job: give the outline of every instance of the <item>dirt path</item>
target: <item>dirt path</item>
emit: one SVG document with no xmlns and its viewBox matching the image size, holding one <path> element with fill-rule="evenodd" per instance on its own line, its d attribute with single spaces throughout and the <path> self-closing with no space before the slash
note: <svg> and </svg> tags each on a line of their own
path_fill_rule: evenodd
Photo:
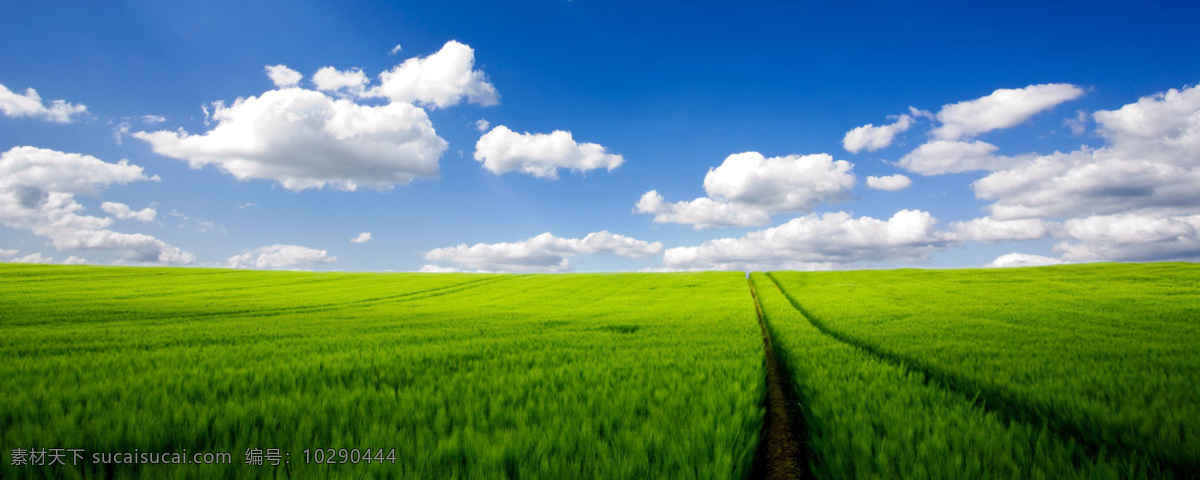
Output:
<svg viewBox="0 0 1200 480">
<path fill-rule="evenodd" d="M 806 438 L 802 415 L 790 408 L 797 404 L 793 401 L 790 378 L 777 361 L 769 333 L 767 329 L 754 285 L 750 282 L 749 287 L 753 298 L 763 338 L 767 373 L 767 391 L 764 401 L 765 413 L 763 426 L 750 475 L 750 479 L 798 479 L 807 476 L 809 455 L 807 449 Z"/>
</svg>

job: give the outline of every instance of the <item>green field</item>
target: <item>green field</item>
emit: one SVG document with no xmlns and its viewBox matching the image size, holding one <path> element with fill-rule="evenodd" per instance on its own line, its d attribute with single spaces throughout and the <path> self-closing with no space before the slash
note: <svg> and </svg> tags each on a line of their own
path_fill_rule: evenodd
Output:
<svg viewBox="0 0 1200 480">
<path fill-rule="evenodd" d="M 84 447 L 93 452 L 234 451 L 235 465 L 202 468 L 159 465 L 118 471 L 151 477 L 275 476 L 272 467 L 245 466 L 242 458 L 247 448 L 278 448 L 291 454 L 288 474 L 303 477 L 375 475 L 398 478 L 662 478 L 667 477 L 738 478 L 748 470 L 762 419 L 762 341 L 742 274 L 508 276 L 262 272 L 184 269 L 22 267 L 5 265 L 0 283 L 0 387 L 0 443 L 7 455 L 12 448 Z M 395 463 L 305 465 L 302 450 L 321 448 L 396 449 Z M 73 469 L 14 467 L 5 462 L 0 477 Z"/>
<path fill-rule="evenodd" d="M 1189 264 L 1108 264 L 996 270 L 798 272 L 736 273 L 510 275 L 269 272 L 208 269 L 0 265 L 0 478 L 328 478 L 747 478 L 755 468 L 766 390 L 763 341 L 755 301 L 784 370 L 803 450 L 801 478 L 1190 478 L 1200 467 L 1200 266 Z M 93 453 L 136 452 L 231 452 L 232 462 L 222 465 L 120 465 L 91 463 Z M 12 465 L 13 451 L 81 447 L 88 457 L 77 466 Z M 280 466 L 245 464 L 248 449 L 280 449 Z M 342 463 L 365 448 L 384 457 Z M 333 448 L 333 463 L 316 461 L 316 450 Z"/>
</svg>

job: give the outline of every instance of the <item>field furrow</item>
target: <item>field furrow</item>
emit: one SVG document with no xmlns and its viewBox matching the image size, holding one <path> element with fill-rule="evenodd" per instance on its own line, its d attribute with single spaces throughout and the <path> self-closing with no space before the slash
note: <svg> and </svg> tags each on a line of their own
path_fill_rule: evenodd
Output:
<svg viewBox="0 0 1200 480">
<path fill-rule="evenodd" d="M 805 478 L 810 470 L 811 452 L 808 448 L 808 431 L 794 395 L 791 377 L 780 365 L 766 325 L 754 283 L 747 279 L 762 334 L 764 346 L 766 377 L 766 395 L 764 399 L 765 415 L 751 475 L 755 479 L 785 480 Z"/>
<path fill-rule="evenodd" d="M 969 397 L 1005 418 L 1049 428 L 1088 447 L 1090 452 L 1147 458 L 1178 477 L 1192 477 L 1200 466 L 1200 390 L 1196 390 L 1200 361 L 1194 345 L 1200 344 L 1196 313 L 1200 291 L 1195 285 L 1200 270 L 1192 265 L 1087 265 L 1003 272 L 961 270 L 951 271 L 838 272 L 820 273 L 776 272 L 769 275 L 792 305 L 824 333 L 918 373 L 943 386 Z"/>
<path fill-rule="evenodd" d="M 975 399 L 950 390 L 944 384 L 879 357 L 859 347 L 827 335 L 794 306 L 767 274 L 751 274 L 766 322 L 786 370 L 790 372 L 810 432 L 813 455 L 813 473 L 819 478 L 1157 478 L 1165 474 L 1154 464 L 1136 455 L 1093 452 L 1072 438 L 1062 438 L 1044 426 L 1011 421 L 982 407 Z"/>
</svg>

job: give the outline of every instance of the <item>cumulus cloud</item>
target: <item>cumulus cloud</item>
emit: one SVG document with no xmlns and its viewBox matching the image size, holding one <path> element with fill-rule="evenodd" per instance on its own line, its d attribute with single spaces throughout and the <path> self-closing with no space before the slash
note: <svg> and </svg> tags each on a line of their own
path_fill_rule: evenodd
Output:
<svg viewBox="0 0 1200 480">
<path fill-rule="evenodd" d="M 387 98 L 394 102 L 411 102 L 438 108 L 445 108 L 459 104 L 465 98 L 470 102 L 489 107 L 499 103 L 499 95 L 494 86 L 488 82 L 485 72 L 474 69 L 474 49 L 456 41 L 449 41 L 437 52 L 425 58 L 412 58 L 393 68 L 380 74 L 380 84 L 369 91 L 366 95 Z"/>
<path fill-rule="evenodd" d="M 74 117 L 85 115 L 87 110 L 85 105 L 72 104 L 62 100 L 53 100 L 49 106 L 44 105 L 40 95 L 32 88 L 28 88 L 23 95 L 12 91 L 0 83 L 0 109 L 6 116 L 15 118 L 24 116 L 37 117 L 56 123 L 70 123 Z"/>
<path fill-rule="evenodd" d="M 660 223 L 672 223 L 691 224 L 696 229 L 706 229 L 739 226 L 760 226 L 770 223 L 770 214 L 760 209 L 732 204 L 726 201 L 703 197 L 692 200 L 669 203 L 654 189 L 643 195 L 635 206 L 635 213 L 654 214 L 653 221 Z"/>
<path fill-rule="evenodd" d="M 1171 89 L 1166 92 L 1143 97 L 1136 102 L 1111 111 L 1098 111 L 1093 114 L 1099 132 L 1106 140 L 1114 156 L 1148 159 L 1180 166 L 1193 167 L 1200 165 L 1200 85 L 1181 90 Z"/>
<path fill-rule="evenodd" d="M 1004 169 L 1029 159 L 1023 157 L 1009 157 L 996 155 L 997 146 L 978 140 L 971 141 L 972 137 L 986 132 L 1013 127 L 1027 120 L 1034 115 L 1064 102 L 1077 98 L 1083 94 L 1083 90 L 1076 86 L 1068 84 L 1042 84 L 1016 89 L 997 89 L 990 95 L 973 100 L 946 105 L 937 113 L 936 118 L 940 125 L 931 132 L 934 138 L 902 157 L 896 164 L 910 171 L 923 175 L 937 175 L 981 170 L 995 171 Z"/>
<path fill-rule="evenodd" d="M 356 190 L 360 185 L 381 189 L 408 183 L 415 178 L 432 178 L 438 174 L 438 161 L 448 144 L 437 135 L 425 111 L 408 103 L 394 103 L 378 106 L 361 105 L 347 99 L 334 99 L 321 92 L 297 88 L 268 91 L 257 97 L 238 99 L 231 107 L 216 102 L 211 116 L 218 124 L 205 134 L 190 134 L 182 129 L 176 131 L 136 132 L 132 135 L 151 144 L 155 153 L 187 161 L 193 168 L 214 165 L 241 180 L 256 179 L 275 180 L 289 190 L 297 191 L 329 185 L 346 190 Z"/>
<path fill-rule="evenodd" d="M 855 180 L 852 164 L 826 154 L 794 155 L 767 158 L 756 151 L 729 155 L 719 167 L 709 169 L 703 184 L 708 197 L 685 202 L 667 203 L 657 191 L 650 191 L 643 195 L 635 207 L 635 212 L 655 215 L 654 222 L 689 223 L 696 229 L 732 226 L 758 226 L 768 224 L 772 214 L 786 212 L 809 212 L 819 203 L 849 200 Z"/>
<path fill-rule="evenodd" d="M 988 208 L 996 219 L 1075 217 L 1156 211 L 1158 216 L 1194 213 L 1200 202 L 1200 86 L 1149 96 L 1116 110 L 1094 112 L 1093 117 L 1106 144 L 1099 148 L 1083 148 L 1070 152 L 1035 156 L 994 172 L 974 182 L 972 186 L 978 198 L 995 201 Z"/>
<path fill-rule="evenodd" d="M 863 150 L 872 151 L 878 150 L 889 146 L 896 135 L 909 129 L 913 122 L 913 117 L 909 115 L 900 115 L 894 123 L 886 125 L 877 126 L 869 124 L 855 128 L 847 132 L 843 139 L 843 145 L 846 150 L 852 153 L 858 153 Z"/>
<path fill-rule="evenodd" d="M 227 264 L 229 268 L 253 268 L 260 269 L 283 268 L 295 268 L 336 262 L 336 257 L 328 255 L 326 250 L 320 250 L 301 246 L 276 244 L 262 247 L 230 257 Z"/>
<path fill-rule="evenodd" d="M 497 175 L 516 170 L 540 178 L 557 179 L 559 168 L 582 172 L 601 168 L 611 171 L 625 162 L 621 155 L 609 153 L 604 146 L 593 143 L 577 143 L 569 131 L 557 130 L 549 134 L 516 133 L 501 124 L 481 137 L 477 143 L 474 158 L 483 163 L 483 167 Z"/>
<path fill-rule="evenodd" d="M 999 147 L 982 141 L 965 142 L 957 141 L 934 140 L 920 146 L 900 159 L 898 165 L 912 172 L 924 175 L 935 175 L 980 170 L 997 170 L 1011 164 L 1013 159 L 993 154 Z"/>
<path fill-rule="evenodd" d="M 302 80 L 303 76 L 298 72 L 281 64 L 280 65 L 266 66 L 265 70 L 268 76 L 276 87 L 281 88 L 295 87 Z"/>
<path fill-rule="evenodd" d="M 666 267 L 681 269 L 694 268 L 727 270 L 822 269 L 846 267 L 872 261 L 917 261 L 925 259 L 931 251 L 949 246 L 956 242 L 955 234 L 936 229 L 937 220 L 927 212 L 916 210 L 901 210 L 886 220 L 864 217 L 855 218 L 844 212 L 805 215 L 775 227 L 749 233 L 742 237 L 715 239 L 697 246 L 672 248 L 664 251 L 663 262 Z"/>
<path fill-rule="evenodd" d="M 10 263 L 52 263 L 54 258 L 45 256 L 39 252 L 31 254 L 9 260 Z"/>
<path fill-rule="evenodd" d="M 143 222 L 151 222 L 155 220 L 157 212 L 154 208 L 148 207 L 135 211 L 131 209 L 128 205 L 116 202 L 105 202 L 101 204 L 101 209 L 120 220 L 134 219 Z"/>
<path fill-rule="evenodd" d="M 369 82 L 367 76 L 358 67 L 343 71 L 338 70 L 333 67 L 327 66 L 318 70 L 313 76 L 312 81 L 318 90 L 343 96 L 361 96 L 365 91 L 365 87 Z"/>
<path fill-rule="evenodd" d="M 1075 99 L 1083 95 L 1083 90 L 1072 84 L 1040 84 L 1017 89 L 998 89 L 986 96 L 973 100 L 956 103 L 943 106 L 936 116 L 941 125 L 933 130 L 933 135 L 940 140 L 956 140 L 999 129 L 1009 128 L 1022 123 L 1034 115 L 1064 102 Z"/>
<path fill-rule="evenodd" d="M 1032 240 L 1043 238 L 1050 232 L 1047 224 L 1041 220 L 1037 219 L 1008 220 L 1006 221 L 998 220 L 988 217 L 983 217 L 964 222 L 952 222 L 950 228 L 957 233 L 962 240 L 992 243 L 1007 241 Z"/>
<path fill-rule="evenodd" d="M 366 243 L 372 240 L 372 234 L 369 232 L 361 232 L 359 235 L 351 239 L 350 238 L 350 242 L 358 244 Z"/>
<path fill-rule="evenodd" d="M 605 253 L 632 258 L 641 258 L 660 253 L 663 247 L 659 241 L 651 243 L 604 231 L 590 233 L 585 237 L 572 239 L 556 237 L 549 233 L 544 233 L 521 242 L 488 244 L 480 243 L 469 246 L 465 244 L 431 250 L 423 257 L 429 261 L 455 264 L 455 268 L 479 271 L 506 272 L 556 272 L 569 270 L 570 266 L 568 258 L 576 255 Z M 435 265 L 426 265 L 421 271 L 446 271 Z"/>
<path fill-rule="evenodd" d="M 775 212 L 808 211 L 821 202 L 848 200 L 855 181 L 852 164 L 843 160 L 835 160 L 829 154 L 794 155 L 767 158 L 757 152 L 747 152 L 728 156 L 721 165 L 707 173 L 704 182 L 704 188 L 710 197 L 721 198 L 734 203 L 758 207 Z"/>
<path fill-rule="evenodd" d="M 894 174 L 892 175 L 879 177 L 875 176 L 867 176 L 866 183 L 869 188 L 888 191 L 898 191 L 908 188 L 912 183 L 910 178 L 901 174 Z"/>
<path fill-rule="evenodd" d="M 417 179 L 437 177 L 439 160 L 447 148 L 447 142 L 438 136 L 425 110 L 413 102 L 438 108 L 459 104 L 463 98 L 482 105 L 496 105 L 499 96 L 482 71 L 474 70 L 474 53 L 470 47 L 451 40 L 436 54 L 423 58 L 413 58 L 380 75 L 381 84 L 369 88 L 369 78 L 358 68 L 342 70 L 324 66 L 311 80 L 317 91 L 298 87 L 303 75 L 283 65 L 266 66 L 266 72 L 277 88 L 255 96 L 237 99 L 231 106 L 220 100 L 204 106 L 206 125 L 216 125 L 205 133 L 191 134 L 182 129 L 131 133 L 134 137 L 148 142 L 156 153 L 187 161 L 194 168 L 212 165 L 242 180 L 257 179 L 273 180 L 293 191 L 329 186 L 352 191 L 361 186 L 385 189 Z M 388 104 L 359 104 L 360 97 L 387 98 Z"/>
<path fill-rule="evenodd" d="M 491 123 L 485 119 L 481 118 L 473 123 L 474 128 L 478 131 L 483 132 L 487 131 L 490 127 Z"/>
<path fill-rule="evenodd" d="M 66 258 L 68 259 L 63 260 L 62 264 L 67 265 L 81 265 L 91 263 L 87 259 L 78 257 L 73 255 Z"/>
<path fill-rule="evenodd" d="M 1078 113 L 1064 124 L 1079 134 L 1090 117 L 1104 142 L 1100 147 L 1083 146 L 1074 151 L 1004 157 L 994 155 L 995 147 L 975 141 L 976 151 L 969 151 L 964 141 L 936 140 L 922 147 L 953 144 L 964 151 L 941 156 L 919 149 L 899 163 L 911 170 L 931 174 L 977 169 L 991 171 L 971 184 L 977 198 L 987 201 L 989 216 L 951 225 L 962 240 L 996 242 L 1054 237 L 1059 242 L 1052 248 L 1061 258 L 1004 256 L 991 263 L 995 266 L 1056 262 L 1119 261 L 1200 260 L 1200 127 L 1200 86 L 1150 95 L 1114 110 Z M 1070 97 L 1071 89 L 1063 89 L 1060 98 Z"/>
<path fill-rule="evenodd" d="M 1076 262 L 1101 261 L 1119 261 L 1200 260 L 1200 214 L 1167 217 L 1141 214 L 1121 214 L 1117 215 L 1099 215 L 1067 220 L 1064 224 L 1066 239 L 1054 247 L 1054 251 L 1061 252 L 1064 260 Z"/>
<path fill-rule="evenodd" d="M 121 233 L 106 229 L 114 222 L 112 218 L 83 215 L 84 206 L 75 201 L 75 195 L 97 195 L 111 185 L 158 179 L 144 174 L 143 169 L 124 160 L 115 164 L 105 162 L 94 157 L 33 147 L 15 147 L 0 155 L 0 222 L 12 228 L 22 229 L 47 238 L 60 250 L 96 250 L 112 252 L 118 261 L 177 264 L 191 263 L 194 259 L 192 255 L 149 235 Z"/>
<path fill-rule="evenodd" d="M 402 47 L 400 44 L 396 44 L 389 52 L 389 55 L 395 55 L 402 51 Z"/>
<path fill-rule="evenodd" d="M 165 117 L 158 115 L 143 115 L 139 117 L 142 122 L 148 124 L 153 124 L 162 123 L 166 121 Z"/>
<path fill-rule="evenodd" d="M 1064 263 L 1063 261 L 1055 258 L 1038 255 L 1017 253 L 1009 253 L 998 257 L 994 260 L 983 267 L 988 268 L 998 268 L 1025 267 L 1055 265 Z"/>
</svg>

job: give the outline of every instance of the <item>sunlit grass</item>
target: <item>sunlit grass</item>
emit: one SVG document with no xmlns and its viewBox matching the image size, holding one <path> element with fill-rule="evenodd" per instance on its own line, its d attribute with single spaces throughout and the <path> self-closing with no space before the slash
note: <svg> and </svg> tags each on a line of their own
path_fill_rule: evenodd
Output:
<svg viewBox="0 0 1200 480">
<path fill-rule="evenodd" d="M 803 310 L 833 333 L 958 386 L 960 390 L 978 392 L 996 407 L 1098 444 L 1136 452 L 1160 460 L 1182 472 L 1200 470 L 1200 266 L 1193 264 L 1099 264 L 1020 269 L 978 270 L 907 270 L 801 273 L 780 271 L 771 274 Z"/>
<path fill-rule="evenodd" d="M 0 282 L 0 448 L 85 448 L 91 451 L 232 451 L 235 465 L 218 467 L 164 466 L 113 469 L 117 476 L 216 478 L 277 475 L 274 468 L 243 465 L 246 448 L 278 448 L 291 453 L 289 469 L 277 472 L 306 478 L 367 475 L 398 478 L 741 478 L 749 468 L 762 418 L 762 345 L 744 278 L 738 273 L 512 276 L 321 273 L 3 265 Z M 396 448 L 396 464 L 304 465 L 302 451 L 307 448 Z M 3 463 L 0 476 L 69 476 L 77 469 L 16 467 Z M 107 473 L 90 465 L 80 473 Z"/>
</svg>

